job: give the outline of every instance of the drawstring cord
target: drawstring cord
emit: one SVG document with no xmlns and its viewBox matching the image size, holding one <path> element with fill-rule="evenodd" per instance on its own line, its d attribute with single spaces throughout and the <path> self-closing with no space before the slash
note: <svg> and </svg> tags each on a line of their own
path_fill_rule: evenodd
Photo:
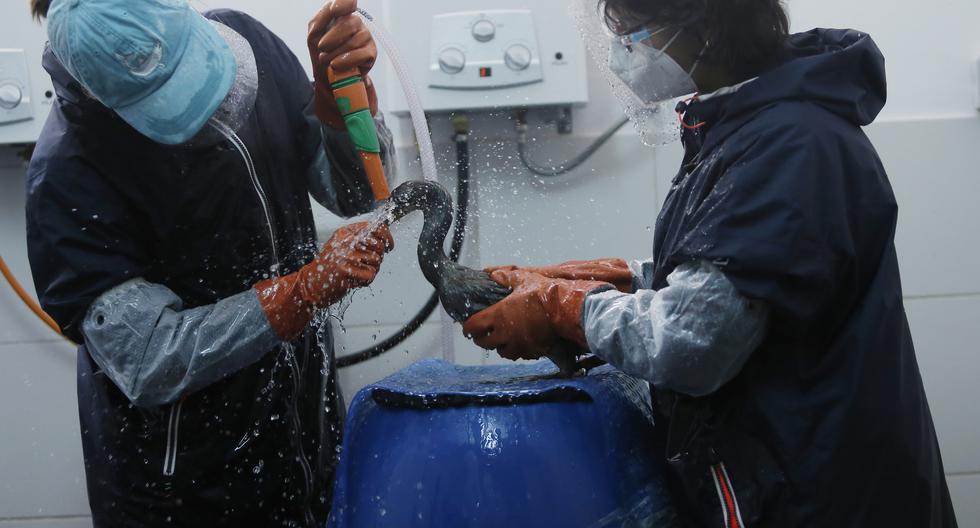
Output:
<svg viewBox="0 0 980 528">
<path fill-rule="evenodd" d="M 699 129 L 706 125 L 707 123 L 703 121 L 693 124 L 689 124 L 683 119 L 690 103 L 695 102 L 699 100 L 699 94 L 697 93 L 690 98 L 678 103 L 675 109 L 678 117 L 678 120 L 683 128 L 689 130 L 694 130 Z"/>
</svg>

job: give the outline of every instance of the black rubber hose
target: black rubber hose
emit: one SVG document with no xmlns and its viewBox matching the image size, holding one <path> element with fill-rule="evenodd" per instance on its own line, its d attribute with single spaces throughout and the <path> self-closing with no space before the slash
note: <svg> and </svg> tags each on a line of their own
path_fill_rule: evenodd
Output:
<svg viewBox="0 0 980 528">
<path fill-rule="evenodd" d="M 460 132 L 455 135 L 455 141 L 457 157 L 457 195 L 454 228 L 449 258 L 454 262 L 458 262 L 462 252 L 468 218 L 468 211 L 470 176 L 470 163 L 468 143 L 468 133 Z M 337 358 L 337 367 L 343 368 L 362 363 L 386 353 L 402 343 L 419 329 L 435 310 L 439 303 L 438 293 L 434 292 L 416 315 L 411 318 L 398 332 L 369 348 Z"/>
<path fill-rule="evenodd" d="M 594 155 L 604 144 L 608 142 L 619 129 L 629 122 L 629 118 L 624 118 L 614 124 L 602 134 L 582 152 L 570 160 L 555 166 L 546 167 L 538 165 L 529 158 L 526 146 L 526 123 L 521 122 L 522 118 L 517 121 L 521 127 L 517 144 L 519 158 L 522 164 L 529 172 L 540 177 L 549 178 L 564 175 L 579 167 Z"/>
</svg>

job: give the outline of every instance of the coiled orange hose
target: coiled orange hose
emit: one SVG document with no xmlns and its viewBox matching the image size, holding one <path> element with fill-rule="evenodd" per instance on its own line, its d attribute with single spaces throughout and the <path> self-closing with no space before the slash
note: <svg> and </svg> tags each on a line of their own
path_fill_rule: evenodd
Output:
<svg viewBox="0 0 980 528">
<path fill-rule="evenodd" d="M 0 272 L 11 286 L 15 292 L 30 310 L 55 332 L 61 336 L 68 340 L 57 324 L 38 304 L 26 291 L 13 275 L 3 258 L 0 255 Z"/>
</svg>

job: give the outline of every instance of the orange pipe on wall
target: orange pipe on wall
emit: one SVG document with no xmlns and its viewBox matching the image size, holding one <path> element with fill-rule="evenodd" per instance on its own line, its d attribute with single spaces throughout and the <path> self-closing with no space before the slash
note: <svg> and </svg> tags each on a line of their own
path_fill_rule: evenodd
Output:
<svg viewBox="0 0 980 528">
<path fill-rule="evenodd" d="M 38 304 L 26 291 L 13 275 L 3 258 L 0 255 L 0 272 L 11 286 L 15 292 L 30 310 L 55 332 L 68 340 L 64 335 L 57 324 Z"/>
</svg>

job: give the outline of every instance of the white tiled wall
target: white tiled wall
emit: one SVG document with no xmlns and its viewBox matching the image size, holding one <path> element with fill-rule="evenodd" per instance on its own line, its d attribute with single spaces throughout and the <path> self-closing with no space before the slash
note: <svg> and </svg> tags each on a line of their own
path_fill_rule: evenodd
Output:
<svg viewBox="0 0 980 528">
<path fill-rule="evenodd" d="M 42 517 L 84 515 L 87 511 L 76 400 L 75 379 L 75 350 L 71 345 L 55 342 L 42 343 L 20 343 L 0 345 L 0 363 L 6 366 L 0 371 L 0 385 L 3 396 L 0 400 L 0 421 L 3 425 L 3 438 L 0 456 L 0 509 L 3 517 Z"/>
<path fill-rule="evenodd" d="M 943 456 L 947 473 L 959 475 L 980 473 L 980 418 L 976 405 L 980 390 L 977 385 L 980 374 L 980 363 L 977 356 L 977 347 L 980 340 L 980 296 L 907 299 L 906 305 L 923 379 L 926 386 L 938 434 L 943 446 Z"/>
<path fill-rule="evenodd" d="M 900 223 L 896 241 L 901 259 L 905 295 L 914 297 L 959 294 L 980 294 L 980 277 L 973 263 L 980 257 L 980 221 L 977 216 L 976 197 L 980 196 L 980 119 L 974 116 L 961 118 L 883 122 L 869 127 L 869 136 L 878 148 L 891 178 L 900 208 Z"/>
<path fill-rule="evenodd" d="M 975 475 L 953 476 L 947 477 L 953 502 L 960 528 L 975 528 L 980 525 L 980 490 L 980 476 Z"/>
<path fill-rule="evenodd" d="M 0 282 L 0 375 L 0 458 L 0 528 L 79 528 L 90 526 L 82 460 L 75 381 L 75 350 L 47 328 L 25 309 L 6 283 Z M 11 149 L 0 147 L 0 255 L 33 296 L 34 292 L 27 260 L 24 227 L 24 211 L 23 168 Z"/>
</svg>

